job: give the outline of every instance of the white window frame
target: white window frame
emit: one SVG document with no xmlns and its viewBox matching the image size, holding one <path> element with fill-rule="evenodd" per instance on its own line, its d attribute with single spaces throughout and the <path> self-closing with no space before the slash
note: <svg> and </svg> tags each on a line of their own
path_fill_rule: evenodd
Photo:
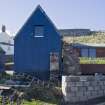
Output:
<svg viewBox="0 0 105 105">
<path fill-rule="evenodd" d="M 34 37 L 44 37 L 44 26 L 40 25 L 36 26 L 35 25 L 34 33 Z"/>
</svg>

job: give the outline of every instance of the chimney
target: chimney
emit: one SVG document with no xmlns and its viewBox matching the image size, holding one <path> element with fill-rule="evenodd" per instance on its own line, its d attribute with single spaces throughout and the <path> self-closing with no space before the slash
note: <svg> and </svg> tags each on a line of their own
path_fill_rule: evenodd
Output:
<svg viewBox="0 0 105 105">
<path fill-rule="evenodd" d="M 4 25 L 2 25 L 2 32 L 6 32 L 6 26 Z"/>
</svg>

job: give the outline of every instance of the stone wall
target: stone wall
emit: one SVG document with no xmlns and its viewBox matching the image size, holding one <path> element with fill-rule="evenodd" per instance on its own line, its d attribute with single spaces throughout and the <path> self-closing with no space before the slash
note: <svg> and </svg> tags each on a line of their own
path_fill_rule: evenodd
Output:
<svg viewBox="0 0 105 105">
<path fill-rule="evenodd" d="M 105 96 L 105 76 L 62 76 L 62 90 L 64 98 L 65 101 L 68 102 L 73 102 L 86 101 L 90 99 L 99 98 L 97 97 Z"/>
<path fill-rule="evenodd" d="M 64 41 L 63 48 L 63 74 L 66 75 L 80 75 L 81 74 L 80 63 L 79 65 L 79 60 L 77 52 L 73 49 L 72 45 L 70 45 L 65 42 Z"/>
</svg>

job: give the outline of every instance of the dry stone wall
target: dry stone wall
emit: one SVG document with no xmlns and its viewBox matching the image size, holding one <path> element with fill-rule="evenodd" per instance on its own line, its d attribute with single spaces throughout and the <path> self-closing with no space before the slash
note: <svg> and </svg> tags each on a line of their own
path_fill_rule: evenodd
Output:
<svg viewBox="0 0 105 105">
<path fill-rule="evenodd" d="M 63 76 L 62 79 L 62 90 L 64 98 L 65 101 L 68 102 L 73 102 L 86 101 L 90 99 L 99 98 L 97 97 L 105 96 L 105 76 L 97 77 L 99 76 Z"/>
<path fill-rule="evenodd" d="M 64 42 L 63 47 L 63 69 L 64 73 L 62 74 L 67 75 L 80 75 L 81 73 L 79 61 L 79 58 L 77 52 L 73 49 L 72 45 L 70 45 Z"/>
</svg>

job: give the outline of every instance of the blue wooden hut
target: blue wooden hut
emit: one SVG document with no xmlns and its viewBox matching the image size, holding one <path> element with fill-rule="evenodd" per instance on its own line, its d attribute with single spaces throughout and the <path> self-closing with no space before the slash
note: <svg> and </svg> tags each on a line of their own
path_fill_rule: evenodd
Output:
<svg viewBox="0 0 105 105">
<path fill-rule="evenodd" d="M 49 77 L 51 62 L 50 63 L 51 54 L 57 54 L 58 58 L 59 66 L 59 71 L 61 68 L 61 64 L 60 66 L 61 58 L 61 37 L 58 31 L 52 22 L 41 7 L 42 6 L 37 6 L 37 8 L 36 9 L 28 19 L 21 29 L 19 31 L 16 36 L 14 40 L 14 68 L 16 72 L 29 72 L 29 73 L 33 72 L 37 74 L 40 79 L 48 79 Z"/>
</svg>

